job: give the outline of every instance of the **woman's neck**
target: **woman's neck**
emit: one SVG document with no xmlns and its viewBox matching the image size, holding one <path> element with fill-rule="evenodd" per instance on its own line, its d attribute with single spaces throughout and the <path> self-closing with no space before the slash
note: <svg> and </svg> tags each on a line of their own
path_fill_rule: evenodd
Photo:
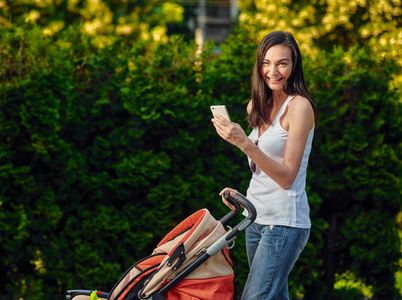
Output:
<svg viewBox="0 0 402 300">
<path fill-rule="evenodd" d="M 282 90 L 280 91 L 272 91 L 272 95 L 273 109 L 274 110 L 279 107 L 281 107 L 288 97 L 290 95 L 288 95 Z"/>
</svg>

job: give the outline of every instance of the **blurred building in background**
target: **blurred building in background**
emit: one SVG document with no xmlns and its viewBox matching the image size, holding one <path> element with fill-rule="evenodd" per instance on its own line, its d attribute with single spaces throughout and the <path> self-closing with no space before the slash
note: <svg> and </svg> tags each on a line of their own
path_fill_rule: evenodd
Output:
<svg viewBox="0 0 402 300">
<path fill-rule="evenodd" d="M 194 13 L 193 17 L 188 19 L 188 26 L 194 33 L 196 42 L 201 48 L 207 40 L 212 40 L 219 46 L 233 31 L 234 24 L 236 23 L 238 14 L 237 0 L 194 0 L 196 1 L 191 1 L 194 6 Z M 184 3 L 188 1 L 183 0 Z"/>
</svg>

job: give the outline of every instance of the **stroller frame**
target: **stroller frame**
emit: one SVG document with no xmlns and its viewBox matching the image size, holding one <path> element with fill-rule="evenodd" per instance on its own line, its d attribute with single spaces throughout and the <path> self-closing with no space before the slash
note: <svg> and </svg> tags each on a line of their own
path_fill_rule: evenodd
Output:
<svg viewBox="0 0 402 300">
<path fill-rule="evenodd" d="M 147 297 L 147 295 L 143 293 L 144 287 L 138 292 L 137 299 L 142 300 L 165 300 L 164 295 L 172 289 L 182 280 L 207 260 L 222 250 L 234 241 L 238 234 L 246 229 L 249 225 L 253 223 L 256 217 L 256 210 L 249 200 L 241 194 L 237 192 L 232 198 L 230 195 L 228 191 L 224 193 L 224 197 L 235 206 L 235 210 L 231 211 L 218 221 L 225 227 L 228 226 L 229 222 L 230 222 L 237 217 L 242 207 L 246 209 L 248 213 L 247 217 L 245 218 L 234 227 L 229 229 L 226 233 L 214 242 L 209 247 L 199 250 L 196 254 L 198 257 L 158 290 Z M 177 247 L 168 263 L 176 262 L 173 268 L 175 270 L 180 267 L 183 253 L 182 245 L 182 241 Z M 93 290 L 68 290 L 67 299 L 71 299 L 76 295 L 84 295 L 89 296 Z M 111 293 L 101 292 L 97 292 L 97 296 L 102 299 L 110 299 Z"/>
</svg>

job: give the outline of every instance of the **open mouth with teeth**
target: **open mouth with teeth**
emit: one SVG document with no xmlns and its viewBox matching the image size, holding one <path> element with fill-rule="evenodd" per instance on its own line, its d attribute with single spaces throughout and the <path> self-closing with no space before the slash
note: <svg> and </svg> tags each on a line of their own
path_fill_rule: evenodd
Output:
<svg viewBox="0 0 402 300">
<path fill-rule="evenodd" d="M 271 83 L 277 83 L 281 81 L 282 81 L 283 77 L 279 78 L 268 78 Z"/>
</svg>

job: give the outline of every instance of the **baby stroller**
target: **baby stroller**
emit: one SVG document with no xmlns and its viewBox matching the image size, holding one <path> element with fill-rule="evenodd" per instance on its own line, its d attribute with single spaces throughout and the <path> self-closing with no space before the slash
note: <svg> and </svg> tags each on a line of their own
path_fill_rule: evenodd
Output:
<svg viewBox="0 0 402 300">
<path fill-rule="evenodd" d="M 238 234 L 255 221 L 256 211 L 253 205 L 240 193 L 236 193 L 233 199 L 227 191 L 223 196 L 237 208 L 230 212 L 217 222 L 207 209 L 201 209 L 184 220 L 162 239 L 151 255 L 139 261 L 126 271 L 110 292 L 105 292 L 90 290 L 68 290 L 66 296 L 68 300 L 91 300 L 95 299 L 120 300 L 177 300 L 181 299 L 198 300 L 210 300 L 214 299 L 227 300 L 232 300 L 234 291 L 233 282 L 234 274 L 232 268 L 232 262 L 229 255 L 227 246 L 232 243 Z M 226 232 L 224 227 L 237 217 L 240 211 L 240 205 L 248 211 L 248 216 Z"/>
</svg>

